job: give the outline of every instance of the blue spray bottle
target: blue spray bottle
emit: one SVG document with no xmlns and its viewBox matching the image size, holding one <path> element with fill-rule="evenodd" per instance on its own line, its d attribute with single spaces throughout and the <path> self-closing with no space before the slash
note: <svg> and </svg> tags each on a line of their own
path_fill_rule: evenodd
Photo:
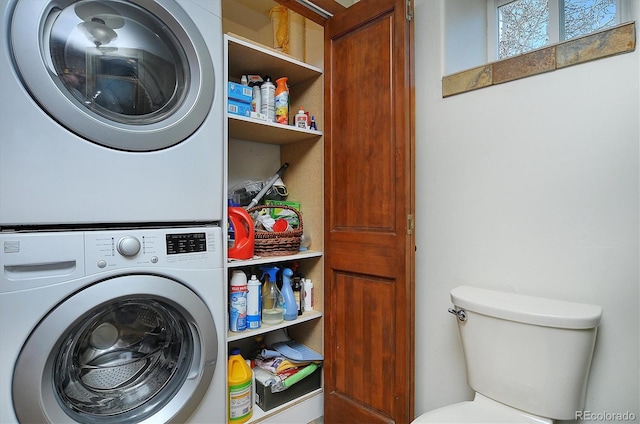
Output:
<svg viewBox="0 0 640 424">
<path fill-rule="evenodd" d="M 293 271 L 289 268 L 284 268 L 282 275 L 282 294 L 284 301 L 284 320 L 289 321 L 296 319 L 298 314 L 298 307 L 295 299 L 290 280 L 293 275 Z"/>
</svg>

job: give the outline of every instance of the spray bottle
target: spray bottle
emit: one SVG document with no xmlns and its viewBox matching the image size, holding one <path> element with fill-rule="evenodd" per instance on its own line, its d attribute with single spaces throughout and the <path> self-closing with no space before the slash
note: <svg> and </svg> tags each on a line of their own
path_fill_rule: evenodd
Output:
<svg viewBox="0 0 640 424">
<path fill-rule="evenodd" d="M 262 322 L 265 324 L 278 324 L 282 322 L 284 317 L 283 297 L 276 284 L 276 274 L 278 271 L 278 267 L 274 266 L 259 267 L 263 272 L 264 283 L 262 289 Z"/>
<path fill-rule="evenodd" d="M 283 77 L 276 80 L 275 99 L 275 114 L 276 122 L 281 124 L 288 125 L 289 109 L 289 90 L 287 84 L 287 77 Z"/>
<path fill-rule="evenodd" d="M 267 116 L 267 121 L 271 122 L 275 122 L 275 86 L 271 80 L 270 76 L 265 76 L 264 81 L 260 88 L 261 92 L 261 113 Z"/>
<path fill-rule="evenodd" d="M 284 320 L 290 321 L 296 319 L 298 315 L 298 306 L 295 299 L 290 280 L 293 275 L 293 271 L 289 268 L 284 268 L 282 275 L 282 294 L 284 301 Z"/>
</svg>

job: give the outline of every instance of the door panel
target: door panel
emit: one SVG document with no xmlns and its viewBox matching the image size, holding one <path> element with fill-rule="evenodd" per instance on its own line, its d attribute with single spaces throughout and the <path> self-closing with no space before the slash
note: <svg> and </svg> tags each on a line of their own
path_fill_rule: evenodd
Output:
<svg viewBox="0 0 640 424">
<path fill-rule="evenodd" d="M 325 28 L 325 254 L 325 422 L 406 423 L 413 419 L 413 237 L 408 216 L 413 214 L 412 181 L 413 165 L 411 27 L 405 16 L 405 2 L 392 0 L 363 0 L 328 19 Z"/>
</svg>

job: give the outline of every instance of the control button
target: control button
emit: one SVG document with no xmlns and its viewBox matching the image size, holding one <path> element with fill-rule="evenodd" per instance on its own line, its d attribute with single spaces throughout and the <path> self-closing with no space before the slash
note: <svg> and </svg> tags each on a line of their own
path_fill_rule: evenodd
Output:
<svg viewBox="0 0 640 424">
<path fill-rule="evenodd" d="M 140 241 L 136 237 L 130 236 L 124 236 L 118 241 L 117 248 L 118 252 L 122 255 L 127 257 L 134 256 L 140 251 L 141 245 Z"/>
<path fill-rule="evenodd" d="M 107 266 L 107 262 L 104 260 L 100 260 L 97 262 L 97 266 L 100 268 L 105 268 Z"/>
<path fill-rule="evenodd" d="M 157 256 L 153 256 L 151 259 L 151 263 L 158 263 L 159 259 Z"/>
</svg>

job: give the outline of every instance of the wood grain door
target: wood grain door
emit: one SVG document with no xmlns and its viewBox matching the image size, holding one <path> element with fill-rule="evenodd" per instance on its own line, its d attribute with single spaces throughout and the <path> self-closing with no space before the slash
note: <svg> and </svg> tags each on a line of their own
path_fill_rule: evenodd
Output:
<svg viewBox="0 0 640 424">
<path fill-rule="evenodd" d="M 413 31 L 410 16 L 411 0 L 361 0 L 347 8 L 328 0 L 311 0 L 333 16 L 313 19 L 325 27 L 325 113 L 324 132 L 325 212 L 324 351 L 325 423 L 408 423 L 414 418 L 414 239 L 413 232 L 414 192 Z M 300 8 L 294 0 L 277 0 L 311 19 L 314 15 Z"/>
<path fill-rule="evenodd" d="M 414 247 L 412 226 L 413 206 L 413 143 L 411 22 L 406 19 L 405 0 L 365 0 L 328 19 L 325 25 L 325 377 L 325 423 L 409 423 L 413 417 L 413 383 L 414 379 L 413 342 L 413 267 Z"/>
</svg>

